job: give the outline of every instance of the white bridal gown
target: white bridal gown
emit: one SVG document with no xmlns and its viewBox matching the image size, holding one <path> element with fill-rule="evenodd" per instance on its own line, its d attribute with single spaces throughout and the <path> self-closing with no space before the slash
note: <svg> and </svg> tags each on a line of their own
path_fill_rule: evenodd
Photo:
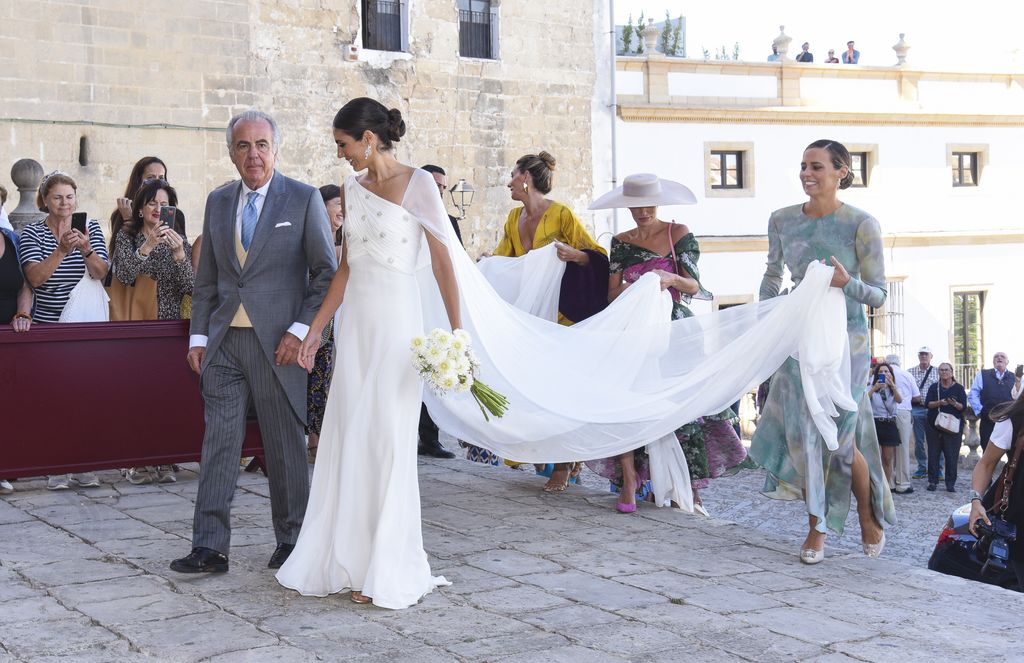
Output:
<svg viewBox="0 0 1024 663">
<path fill-rule="evenodd" d="M 558 462 L 614 456 L 645 445 L 651 457 L 655 501 L 692 507 L 686 462 L 672 432 L 682 424 L 722 410 L 773 373 L 790 355 L 800 359 L 806 410 L 793 415 L 812 417 L 830 448 L 836 446 L 835 408 L 856 409 L 849 387 L 849 355 L 844 296 L 829 284 L 833 269 L 814 262 L 791 294 L 709 315 L 670 321 L 671 298 L 653 274 L 643 276 L 602 312 L 570 328 L 546 319 L 558 290 L 549 286 L 562 267 L 551 246 L 515 259 L 491 258 L 486 278 L 458 243 L 430 174 L 416 170 L 400 207 L 375 195 L 351 177 L 344 182 L 346 212 L 345 237 L 350 275 L 336 332 L 337 354 L 305 519 L 294 551 L 276 576 L 281 584 L 307 595 L 322 596 L 348 589 L 360 590 L 378 606 L 397 609 L 409 606 L 447 580 L 432 576 L 422 542 L 417 471 L 417 420 L 422 397 L 437 425 L 461 439 L 523 462 Z M 509 398 L 510 408 L 503 418 L 485 421 L 470 394 L 425 395 L 411 363 L 411 337 L 449 324 L 429 263 L 425 231 L 442 241 L 449 250 L 459 287 L 462 320 L 482 365 L 479 378 Z"/>
</svg>

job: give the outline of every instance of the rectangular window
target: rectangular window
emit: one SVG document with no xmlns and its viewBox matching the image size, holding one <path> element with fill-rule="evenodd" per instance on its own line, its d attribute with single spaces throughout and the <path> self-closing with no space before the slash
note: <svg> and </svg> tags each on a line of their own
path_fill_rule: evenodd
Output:
<svg viewBox="0 0 1024 663">
<path fill-rule="evenodd" d="M 862 188 L 867 186 L 868 178 L 868 174 L 869 152 L 851 152 L 852 166 L 852 170 L 854 177 L 851 187 Z"/>
<path fill-rule="evenodd" d="M 402 0 L 362 0 L 362 39 L 364 48 L 374 50 L 403 52 L 403 13 Z"/>
<path fill-rule="evenodd" d="M 953 152 L 952 183 L 954 187 L 973 186 L 977 186 L 978 178 L 978 153 L 974 152 Z"/>
<path fill-rule="evenodd" d="M 952 302 L 952 322 L 954 357 L 954 372 L 959 383 L 969 386 L 978 370 L 982 369 L 984 352 L 983 343 L 984 334 L 983 317 L 986 291 L 981 290 L 954 292 Z"/>
<path fill-rule="evenodd" d="M 463 57 L 490 59 L 497 59 L 495 44 L 495 33 L 496 23 L 490 0 L 458 0 L 457 5 L 459 13 L 459 54 Z"/>
<path fill-rule="evenodd" d="M 713 150 L 710 154 L 710 180 L 712 189 L 744 189 L 743 156 L 743 151 L 717 151 Z"/>
</svg>

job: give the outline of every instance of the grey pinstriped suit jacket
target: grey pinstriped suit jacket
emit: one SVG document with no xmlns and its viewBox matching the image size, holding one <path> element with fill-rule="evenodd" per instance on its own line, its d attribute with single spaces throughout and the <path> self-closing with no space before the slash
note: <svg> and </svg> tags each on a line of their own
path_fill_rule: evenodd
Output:
<svg viewBox="0 0 1024 663">
<path fill-rule="evenodd" d="M 242 187 L 241 181 L 229 183 L 209 193 L 204 216 L 202 249 L 194 287 L 190 333 L 206 335 L 208 340 L 203 369 L 216 353 L 240 304 L 244 306 L 267 360 L 273 365 L 275 351 L 283 335 L 293 322 L 310 324 L 319 308 L 337 268 L 337 261 L 326 209 L 318 190 L 275 171 L 247 255 L 244 268 L 240 266 L 236 251 L 236 210 Z M 274 366 L 275 374 L 287 393 L 290 404 L 301 421 L 306 422 L 307 379 L 305 370 L 296 365 Z"/>
</svg>

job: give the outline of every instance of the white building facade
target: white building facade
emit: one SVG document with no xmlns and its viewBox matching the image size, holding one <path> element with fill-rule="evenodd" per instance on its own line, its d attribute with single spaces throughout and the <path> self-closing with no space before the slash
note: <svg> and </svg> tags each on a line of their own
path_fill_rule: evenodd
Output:
<svg viewBox="0 0 1024 663">
<path fill-rule="evenodd" d="M 687 184 L 698 197 L 698 206 L 661 209 L 660 218 L 686 223 L 701 241 L 701 282 L 716 295 L 712 308 L 756 300 L 765 261 L 767 220 L 772 210 L 805 201 L 797 175 L 804 146 L 822 137 L 842 142 L 854 153 L 859 182 L 839 195 L 844 202 L 866 210 L 878 219 L 884 232 L 889 299 L 883 310 L 872 311 L 874 356 L 899 353 L 905 367 L 914 364 L 918 346 L 931 345 L 936 360 L 955 363 L 959 380 L 966 381 L 1000 349 L 1009 353 L 1012 364 L 1024 363 L 1024 345 L 1017 330 L 1024 319 L 1015 300 L 1020 288 L 1013 275 L 1024 251 L 1024 214 L 1018 201 L 1024 176 L 1024 72 L 971 74 L 914 70 L 905 65 L 891 68 L 797 63 L 788 59 L 774 63 L 706 62 L 655 56 L 618 58 L 616 80 L 618 111 L 616 161 L 620 178 L 633 172 L 652 172 Z M 633 225 L 628 212 L 606 222 L 621 231 Z"/>
</svg>

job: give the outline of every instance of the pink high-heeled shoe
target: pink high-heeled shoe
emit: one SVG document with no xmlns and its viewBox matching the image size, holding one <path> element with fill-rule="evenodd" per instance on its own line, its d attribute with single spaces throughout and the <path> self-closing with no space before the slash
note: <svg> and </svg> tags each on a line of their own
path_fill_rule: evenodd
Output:
<svg viewBox="0 0 1024 663">
<path fill-rule="evenodd" d="M 636 503 L 630 504 L 620 502 L 616 504 L 616 508 L 618 512 L 626 514 L 635 512 L 637 508 Z"/>
</svg>

